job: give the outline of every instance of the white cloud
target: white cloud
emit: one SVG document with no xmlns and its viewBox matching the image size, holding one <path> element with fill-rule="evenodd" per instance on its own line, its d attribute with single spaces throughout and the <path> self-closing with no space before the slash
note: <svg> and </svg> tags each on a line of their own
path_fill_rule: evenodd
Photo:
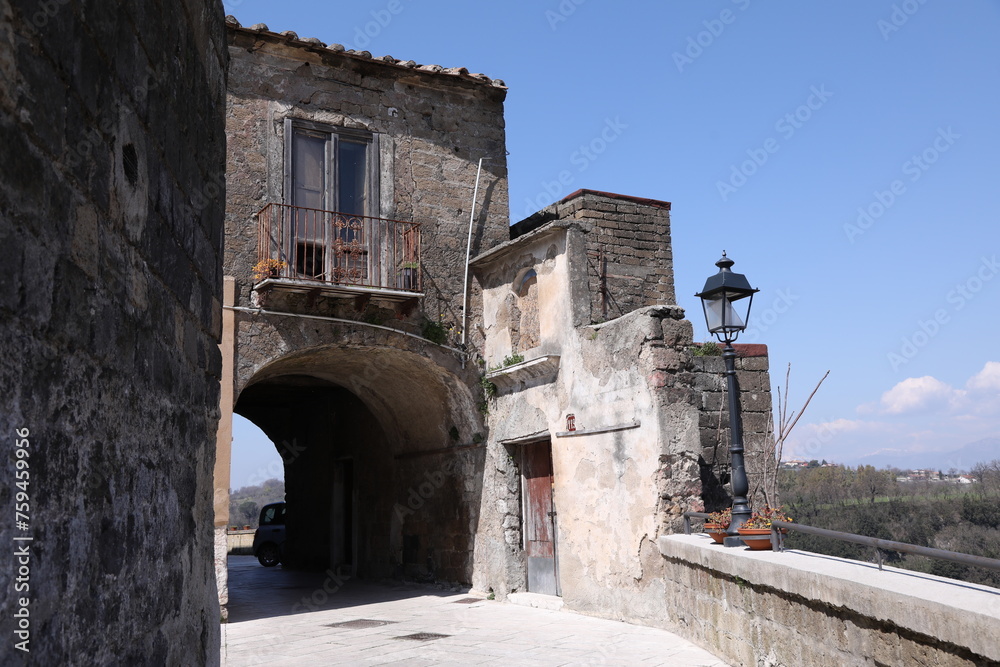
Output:
<svg viewBox="0 0 1000 667">
<path fill-rule="evenodd" d="M 858 420 L 832 417 L 800 423 L 784 446 L 784 458 L 823 459 L 834 461 L 861 461 L 868 457 L 893 457 L 905 463 L 907 457 L 930 452 L 951 451 L 971 442 L 996 435 L 1000 430 L 1000 361 L 987 361 L 982 369 L 957 388 L 932 376 L 907 378 L 883 393 L 878 400 L 857 406 Z"/>
<path fill-rule="evenodd" d="M 965 393 L 960 390 L 956 390 L 949 385 L 931 376 L 926 376 L 918 378 L 909 378 L 900 382 L 882 395 L 881 400 L 882 411 L 887 414 L 903 414 L 909 412 L 935 410 L 950 406 Z"/>
<path fill-rule="evenodd" d="M 1000 362 L 988 361 L 982 370 L 967 381 L 966 387 L 970 390 L 979 391 L 1000 391 Z"/>
</svg>

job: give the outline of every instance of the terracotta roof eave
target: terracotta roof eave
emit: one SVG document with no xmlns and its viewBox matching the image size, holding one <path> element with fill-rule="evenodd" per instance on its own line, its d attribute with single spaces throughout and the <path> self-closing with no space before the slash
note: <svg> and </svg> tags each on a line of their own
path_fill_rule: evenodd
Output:
<svg viewBox="0 0 1000 667">
<path fill-rule="evenodd" d="M 269 30 L 265 24 L 256 24 L 250 27 L 244 27 L 231 15 L 226 17 L 226 26 L 228 30 L 246 35 L 265 36 L 276 42 L 281 42 L 304 49 L 325 53 L 331 53 L 352 58 L 356 60 L 382 64 L 401 69 L 415 71 L 431 75 L 444 76 L 507 91 L 506 83 L 500 79 L 493 79 L 484 74 L 470 72 L 464 67 L 445 68 L 438 65 L 420 65 L 411 60 L 400 60 L 387 55 L 374 58 L 370 52 L 348 50 L 341 44 L 327 44 L 317 38 L 301 38 L 293 31 L 278 33 Z"/>
</svg>

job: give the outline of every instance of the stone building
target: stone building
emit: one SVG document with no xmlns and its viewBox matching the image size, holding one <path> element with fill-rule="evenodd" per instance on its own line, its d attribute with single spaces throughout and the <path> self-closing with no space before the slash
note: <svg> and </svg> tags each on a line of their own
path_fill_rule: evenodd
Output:
<svg viewBox="0 0 1000 667">
<path fill-rule="evenodd" d="M 471 264 L 483 289 L 484 367 L 496 390 L 490 406 L 485 489 L 493 489 L 497 498 L 483 498 L 474 587 L 558 594 L 575 611 L 662 626 L 664 601 L 671 603 L 655 538 L 679 530 L 683 511 L 720 508 L 727 500 L 719 482 L 729 456 L 718 421 L 722 376 L 707 357 L 693 357 L 692 327 L 674 301 L 668 203 L 582 189 L 511 228 L 511 240 L 479 255 Z M 771 405 L 765 359 L 749 357 L 758 351 L 741 346 L 738 370 L 752 408 Z M 746 422 L 751 432 L 764 426 L 751 412 Z"/>
<path fill-rule="evenodd" d="M 507 238 L 508 216 L 502 82 L 466 71 L 372 56 L 258 26 L 243 29 L 230 18 L 228 29 L 231 61 L 227 113 L 228 155 L 225 275 L 232 277 L 227 316 L 231 343 L 223 351 L 233 368 L 222 389 L 231 402 L 222 404 L 256 423 L 276 444 L 284 459 L 289 538 L 285 562 L 292 566 L 325 568 L 369 578 L 408 575 L 466 582 L 472 569 L 485 451 L 479 365 L 461 346 L 474 350 L 481 346 L 475 328 L 464 334 L 464 271 L 470 242 L 473 255 Z M 216 537 L 224 536 L 228 433 L 222 433 Z M 469 322 L 481 321 L 478 290 L 471 284 Z"/>
<path fill-rule="evenodd" d="M 401 577 L 466 583 L 501 596 L 523 591 L 559 594 L 576 610 L 661 624 L 664 590 L 655 538 L 678 527 L 681 513 L 720 498 L 719 429 L 710 428 L 717 416 L 720 378 L 692 356 L 691 326 L 675 302 L 668 203 L 592 191 L 578 192 L 509 228 L 502 82 L 479 74 L 357 52 L 260 25 L 244 28 L 230 16 L 226 227 L 223 416 L 217 465 L 217 538 L 224 536 L 228 459 L 227 411 L 233 410 L 254 422 L 274 441 L 284 461 L 289 521 L 286 564 L 370 578 Z M 761 373 L 753 399 L 770 410 L 765 359 L 745 359 L 743 374 Z"/>
<path fill-rule="evenodd" d="M 125 664 L 218 665 L 219 620 L 212 564 L 212 467 L 219 398 L 220 356 L 218 351 L 225 154 L 224 120 L 226 53 L 221 3 L 215 0 L 123 2 L 0 2 L 0 232 L 5 268 L 0 274 L 0 426 L 5 473 L 0 496 L 6 515 L 0 526 L 6 554 L 0 567 L 1 661 L 4 665 Z"/>
</svg>

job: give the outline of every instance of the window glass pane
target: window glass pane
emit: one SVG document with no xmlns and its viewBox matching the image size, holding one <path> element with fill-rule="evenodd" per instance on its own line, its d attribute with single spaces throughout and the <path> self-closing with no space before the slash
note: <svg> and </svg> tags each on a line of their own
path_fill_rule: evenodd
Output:
<svg viewBox="0 0 1000 667">
<path fill-rule="evenodd" d="M 366 215 L 366 174 L 367 170 L 366 155 L 369 144 L 341 139 L 338 143 L 337 167 L 338 171 L 338 191 L 339 199 L 336 210 L 342 213 L 353 215 Z"/>
<path fill-rule="evenodd" d="M 292 179 L 292 205 L 313 209 L 324 209 L 326 189 L 325 172 L 325 154 L 328 136 L 296 130 L 293 133 L 292 159 L 293 164 Z M 317 241 L 323 239 L 322 217 L 314 211 L 303 211 L 299 210 L 294 213 L 293 236 L 299 240 Z M 307 259 L 303 253 L 306 249 L 300 242 L 296 258 L 296 264 L 300 273 L 306 272 L 311 274 L 315 271 L 303 271 L 300 265 Z"/>
<path fill-rule="evenodd" d="M 293 156 L 293 205 L 320 209 L 324 209 L 325 178 L 324 159 L 326 138 L 297 131 L 294 133 Z"/>
</svg>

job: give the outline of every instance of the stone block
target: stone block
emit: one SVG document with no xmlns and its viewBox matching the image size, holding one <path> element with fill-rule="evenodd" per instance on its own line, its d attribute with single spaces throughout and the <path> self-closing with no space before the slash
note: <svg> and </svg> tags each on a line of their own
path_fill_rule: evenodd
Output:
<svg viewBox="0 0 1000 667">
<path fill-rule="evenodd" d="M 686 353 L 672 348 L 659 345 L 645 345 L 640 356 L 640 361 L 649 367 L 659 370 L 675 371 L 686 367 L 689 359 Z"/>
<path fill-rule="evenodd" d="M 681 319 L 663 318 L 661 322 L 664 344 L 668 346 L 678 347 L 682 347 L 691 345 L 693 338 L 693 326 L 690 321 Z"/>
<path fill-rule="evenodd" d="M 737 360 L 737 370 L 758 371 L 767 371 L 769 367 L 768 364 L 768 357 L 739 357 Z"/>
<path fill-rule="evenodd" d="M 706 356 L 698 357 L 694 357 L 695 369 L 707 373 L 713 373 L 720 374 L 725 372 L 725 363 L 721 356 Z"/>
<path fill-rule="evenodd" d="M 757 391 L 745 391 L 741 393 L 741 402 L 744 413 L 756 412 L 767 413 L 771 410 L 771 396 L 769 392 Z"/>
</svg>

